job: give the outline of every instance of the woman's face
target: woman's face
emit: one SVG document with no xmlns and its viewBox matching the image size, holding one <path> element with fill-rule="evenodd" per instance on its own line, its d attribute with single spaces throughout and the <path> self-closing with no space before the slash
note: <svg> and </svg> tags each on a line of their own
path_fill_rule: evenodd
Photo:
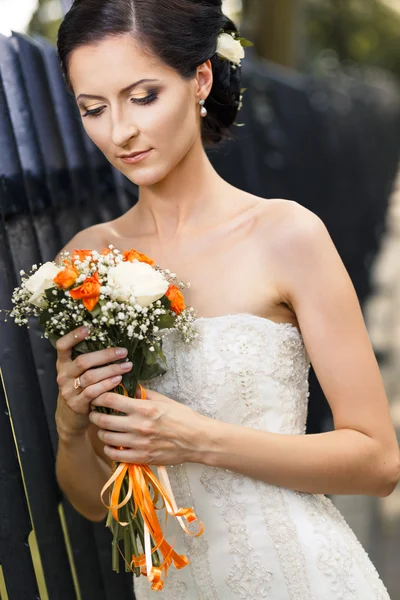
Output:
<svg viewBox="0 0 400 600">
<path fill-rule="evenodd" d="M 71 82 L 86 132 L 104 154 L 111 164 L 137 185 L 151 185 L 163 179 L 184 157 L 200 135 L 200 108 L 197 100 L 208 95 L 206 91 L 201 94 L 198 78 L 189 81 L 182 78 L 177 72 L 143 51 L 129 34 L 107 39 L 96 45 L 86 45 L 75 50 L 71 55 L 69 73 Z M 142 160 L 134 164 L 124 162 L 120 155 L 151 150 Z M 206 70 L 211 68 L 206 62 L 204 66 Z"/>
</svg>

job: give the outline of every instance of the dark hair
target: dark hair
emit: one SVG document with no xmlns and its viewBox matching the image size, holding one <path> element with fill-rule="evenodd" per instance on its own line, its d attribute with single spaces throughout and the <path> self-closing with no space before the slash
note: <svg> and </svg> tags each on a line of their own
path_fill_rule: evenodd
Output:
<svg viewBox="0 0 400 600">
<path fill-rule="evenodd" d="M 202 137 L 204 145 L 214 145 L 225 139 L 232 139 L 230 128 L 235 122 L 239 107 L 241 87 L 241 67 L 231 68 L 231 62 L 218 57 L 216 53 L 218 37 L 221 30 L 237 32 L 237 26 L 222 11 L 222 0 L 76 0 L 66 15 L 58 32 L 58 53 L 67 86 L 71 91 L 71 85 L 68 74 L 69 60 L 72 52 L 83 45 L 97 43 L 108 37 L 131 33 L 143 48 L 156 56 L 186 79 L 195 77 L 197 67 L 211 58 L 214 82 L 205 106 L 209 114 L 202 121 Z"/>
</svg>

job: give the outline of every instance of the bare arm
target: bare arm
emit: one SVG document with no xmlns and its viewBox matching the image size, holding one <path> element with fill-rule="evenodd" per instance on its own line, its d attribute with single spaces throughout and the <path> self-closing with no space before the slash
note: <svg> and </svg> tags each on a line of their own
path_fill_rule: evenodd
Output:
<svg viewBox="0 0 400 600">
<path fill-rule="evenodd" d="M 100 502 L 100 492 L 110 475 L 112 466 L 95 452 L 91 439 L 92 435 L 88 429 L 86 432 L 78 436 L 73 436 L 60 434 L 56 463 L 56 475 L 60 487 L 70 502 L 83 516 L 92 521 L 100 521 L 104 519 L 107 513 L 107 508 Z M 105 495 L 105 501 L 108 502 L 109 498 Z"/>
<path fill-rule="evenodd" d="M 199 461 L 219 467 L 230 469 L 269 483 L 309 493 L 388 495 L 393 491 L 400 478 L 400 464 L 399 449 L 382 380 L 352 283 L 324 225 L 315 215 L 293 203 L 289 214 L 277 238 L 274 256 L 278 256 L 277 275 L 282 295 L 295 311 L 310 358 L 322 388 L 332 409 L 335 431 L 316 435 L 282 435 L 254 430 L 216 421 L 206 424 L 205 431 L 208 436 L 208 446 Z"/>
</svg>

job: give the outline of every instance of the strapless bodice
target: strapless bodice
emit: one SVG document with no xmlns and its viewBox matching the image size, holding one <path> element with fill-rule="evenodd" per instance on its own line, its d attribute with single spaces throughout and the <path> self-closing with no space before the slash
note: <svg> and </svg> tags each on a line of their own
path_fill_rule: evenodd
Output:
<svg viewBox="0 0 400 600">
<path fill-rule="evenodd" d="M 199 336 L 189 344 L 182 341 L 175 330 L 170 330 L 163 340 L 163 347 L 168 364 L 168 373 L 145 383 L 146 386 L 187 405 L 201 414 L 224 421 L 274 432 L 300 434 L 305 432 L 308 397 L 308 374 L 310 365 L 301 334 L 297 328 L 289 323 L 278 323 L 252 314 L 234 314 L 218 317 L 196 319 L 194 324 Z"/>
</svg>

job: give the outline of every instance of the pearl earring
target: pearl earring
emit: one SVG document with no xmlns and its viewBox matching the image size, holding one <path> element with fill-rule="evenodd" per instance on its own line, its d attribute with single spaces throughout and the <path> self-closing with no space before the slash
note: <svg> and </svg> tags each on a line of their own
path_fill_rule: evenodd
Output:
<svg viewBox="0 0 400 600">
<path fill-rule="evenodd" d="M 204 105 L 205 104 L 205 100 L 203 99 L 198 101 L 201 107 L 201 109 L 200 113 L 202 117 L 206 117 L 208 113 L 208 112 Z"/>
</svg>

